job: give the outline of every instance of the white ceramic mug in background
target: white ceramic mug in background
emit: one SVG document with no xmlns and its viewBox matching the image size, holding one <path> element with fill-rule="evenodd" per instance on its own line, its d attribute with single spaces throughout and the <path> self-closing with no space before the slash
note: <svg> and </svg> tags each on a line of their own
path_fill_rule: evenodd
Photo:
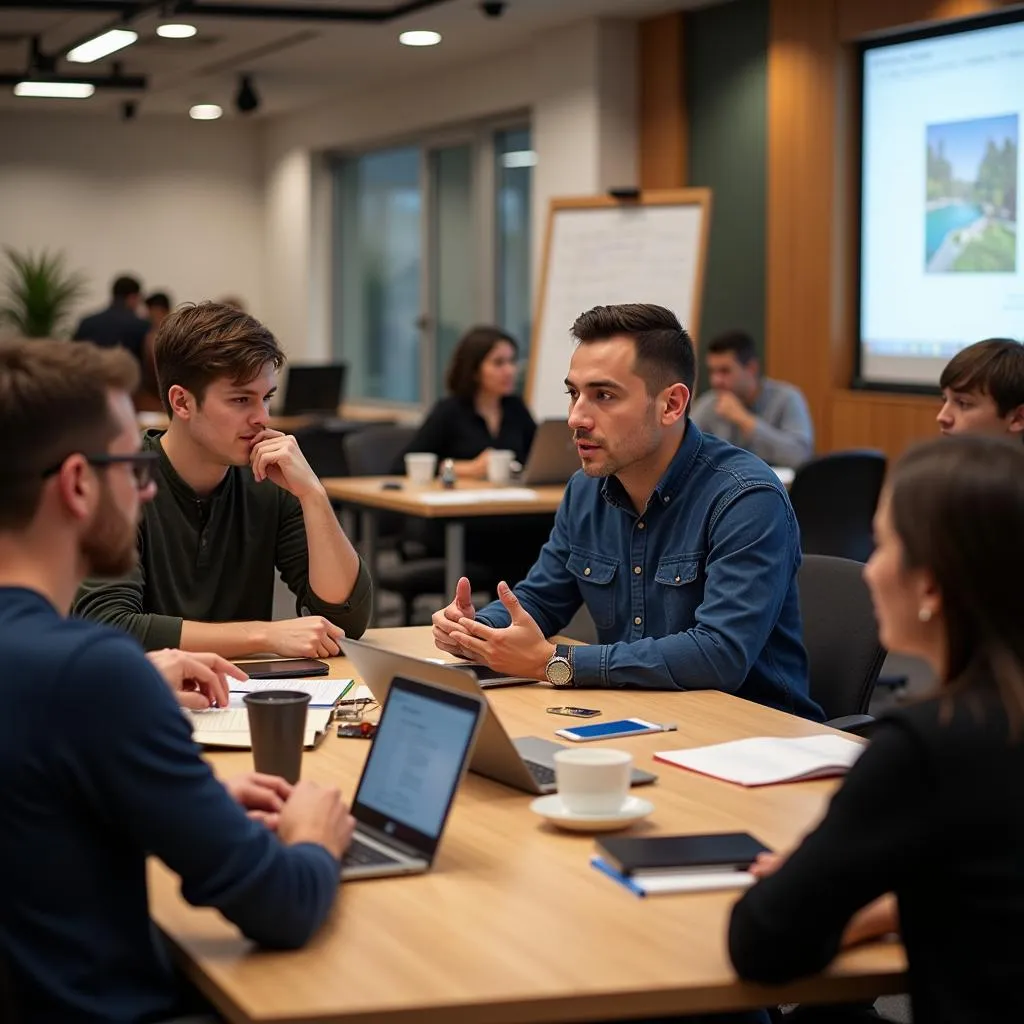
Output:
<svg viewBox="0 0 1024 1024">
<path fill-rule="evenodd" d="M 511 476 L 511 466 L 516 454 L 510 450 L 489 450 L 487 464 L 487 477 L 489 482 L 500 485 L 509 483 Z"/>
<path fill-rule="evenodd" d="M 559 750 L 554 757 L 557 792 L 565 808 L 572 813 L 586 815 L 614 814 L 623 808 L 629 793 L 633 761 L 632 755 L 625 751 L 605 748 Z"/>
<path fill-rule="evenodd" d="M 409 453 L 404 456 L 407 477 L 413 485 L 425 485 L 430 483 L 436 475 L 437 457 L 434 453 Z"/>
</svg>

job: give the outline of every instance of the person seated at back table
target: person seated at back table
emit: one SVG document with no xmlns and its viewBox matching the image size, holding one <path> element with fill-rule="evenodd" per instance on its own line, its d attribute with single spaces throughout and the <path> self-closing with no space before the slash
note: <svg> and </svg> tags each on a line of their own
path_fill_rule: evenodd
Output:
<svg viewBox="0 0 1024 1024">
<path fill-rule="evenodd" d="M 944 435 L 969 433 L 1020 440 L 1024 437 L 1024 344 L 1010 339 L 993 338 L 978 342 L 961 350 L 944 368 L 940 380 L 943 403 L 936 421 Z"/>
<path fill-rule="evenodd" d="M 281 948 L 299 947 L 320 927 L 337 897 L 340 861 L 354 826 L 336 790 L 252 774 L 220 784 L 199 756 L 188 726 L 158 668 L 175 688 L 212 670 L 222 679 L 231 667 L 220 658 L 165 652 L 148 660 L 135 640 L 120 631 L 64 616 L 85 573 L 123 573 L 135 563 L 139 504 L 153 498 L 152 453 L 142 452 L 130 397 L 138 378 L 138 366 L 126 352 L 67 342 L 33 340 L 0 346 L 0 433 L 19 439 L 0 464 L 0 768 L 0 944 L 0 1017 L 26 1024 L 153 1024 L 187 1012 L 187 998 L 148 915 L 146 858 L 155 854 L 180 876 L 182 896 L 193 905 L 215 907 L 254 941 Z"/>
<path fill-rule="evenodd" d="M 137 314 L 141 301 L 141 284 L 135 277 L 124 275 L 119 277 L 112 283 L 110 305 L 105 309 L 87 316 L 80 321 L 73 335 L 74 340 L 91 342 L 101 347 L 125 347 L 142 364 L 144 341 L 149 328 L 147 322 Z"/>
<path fill-rule="evenodd" d="M 824 716 L 808 694 L 807 659 L 803 645 L 796 577 L 801 558 L 798 527 L 787 495 L 773 471 L 755 456 L 701 431 L 686 416 L 696 368 L 692 341 L 672 312 L 654 304 L 598 306 L 580 316 L 571 330 L 578 343 L 565 381 L 569 397 L 569 427 L 574 433 L 583 469 L 569 481 L 549 539 L 526 578 L 514 589 L 499 585 L 499 600 L 476 613 L 468 579 L 461 580 L 453 603 L 433 616 L 434 641 L 441 650 L 483 661 L 496 670 L 572 686 L 656 689 L 718 689 L 818 721 Z M 591 613 L 600 643 L 557 647 L 546 639 L 564 629 L 582 602 Z"/>
<path fill-rule="evenodd" d="M 776 984 L 823 970 L 842 947 L 899 930 L 907 951 L 913 1021 L 929 1024 L 1024 1021 L 1024 717 L 1024 634 L 1020 627 L 1019 584 L 1024 575 L 1024 450 L 990 438 L 966 436 L 932 441 L 912 450 L 896 466 L 884 490 L 876 517 L 876 548 L 865 570 L 885 648 L 927 659 L 940 683 L 937 693 L 878 721 L 868 746 L 832 800 L 822 823 L 789 855 L 765 857 L 753 870 L 763 878 L 734 907 L 729 936 L 731 958 L 742 979 Z"/>
<path fill-rule="evenodd" d="M 451 357 L 446 377 L 449 396 L 437 402 L 395 465 L 395 472 L 404 473 L 404 453 L 425 452 L 436 454 L 438 461 L 453 459 L 456 478 L 486 480 L 489 453 L 493 450 L 511 450 L 520 463 L 525 464 L 537 427 L 524 401 L 515 393 L 518 374 L 518 345 L 510 336 L 496 327 L 478 326 L 468 331 L 460 340 Z M 493 567 L 497 575 L 519 580 L 526 573 L 550 530 L 550 517 L 527 518 L 518 516 L 467 522 L 465 529 L 465 552 L 468 559 Z M 422 541 L 430 555 L 441 555 L 445 548 L 442 528 L 438 523 L 412 522 L 407 529 L 408 539 Z"/>
<path fill-rule="evenodd" d="M 161 394 L 171 422 L 166 432 L 147 431 L 142 449 L 158 453 L 155 475 L 159 488 L 154 501 L 145 506 L 139 537 L 139 566 L 125 579 L 88 581 L 73 607 L 76 615 L 120 627 L 138 638 L 147 649 L 166 647 L 211 651 L 228 658 L 268 652 L 284 656 L 329 657 L 340 653 L 336 640 L 345 632 L 356 639 L 365 630 L 370 612 L 371 583 L 366 569 L 342 530 L 323 487 L 304 458 L 294 437 L 268 428 L 269 406 L 284 356 L 273 334 L 255 319 L 231 307 L 208 302 L 180 307 L 165 319 L 156 338 L 155 359 Z M 297 600 L 298 618 L 271 622 L 276 567 Z"/>
<path fill-rule="evenodd" d="M 731 331 L 714 338 L 709 344 L 706 359 L 710 389 L 693 403 L 691 418 L 704 433 L 710 433 L 752 452 L 771 465 L 795 468 L 812 457 L 814 449 L 813 426 L 804 396 L 794 385 L 760 376 L 760 366 L 753 339 L 743 331 Z"/>
</svg>

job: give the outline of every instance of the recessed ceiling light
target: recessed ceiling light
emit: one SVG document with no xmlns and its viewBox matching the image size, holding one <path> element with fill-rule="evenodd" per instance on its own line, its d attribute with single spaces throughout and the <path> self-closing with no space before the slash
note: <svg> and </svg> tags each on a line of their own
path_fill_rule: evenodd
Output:
<svg viewBox="0 0 1024 1024">
<path fill-rule="evenodd" d="M 411 46 L 431 46 L 436 45 L 441 42 L 442 37 L 440 33 L 434 31 L 424 30 L 412 30 L 402 32 L 399 36 L 399 42 L 404 45 Z"/>
<path fill-rule="evenodd" d="M 95 91 L 95 87 L 90 83 L 67 82 L 23 81 L 16 84 L 13 91 L 16 96 L 23 97 L 84 99 L 91 97 Z"/>
<path fill-rule="evenodd" d="M 194 25 L 182 23 L 168 23 L 159 25 L 156 30 L 157 35 L 163 38 L 172 39 L 183 39 L 190 38 L 196 35 L 198 30 Z"/>
<path fill-rule="evenodd" d="M 214 120 L 220 118 L 224 112 L 219 105 L 213 104 L 205 103 L 192 106 L 189 111 L 189 115 L 192 119 L 201 120 Z"/>
<path fill-rule="evenodd" d="M 127 29 L 112 29 L 73 48 L 67 54 L 67 59 L 72 62 L 85 63 L 90 63 L 103 58 L 137 41 L 138 35 L 135 31 Z"/>
</svg>

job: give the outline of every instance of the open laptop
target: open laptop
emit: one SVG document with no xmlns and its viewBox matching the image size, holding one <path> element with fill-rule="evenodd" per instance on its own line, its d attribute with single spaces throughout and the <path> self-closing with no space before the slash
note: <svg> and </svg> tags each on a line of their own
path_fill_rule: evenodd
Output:
<svg viewBox="0 0 1024 1024">
<path fill-rule="evenodd" d="M 478 739 L 469 764 L 471 771 L 528 793 L 545 794 L 556 792 L 553 754 L 567 747 L 563 744 L 532 736 L 512 739 L 488 703 Z M 360 676 L 378 702 L 385 701 L 396 679 L 410 678 L 487 699 L 474 672 L 458 666 L 400 654 L 368 642 L 341 638 L 339 642 L 345 655 L 351 660 Z M 656 774 L 634 768 L 631 785 L 642 785 L 656 782 Z"/>
<path fill-rule="evenodd" d="M 391 681 L 377 729 L 350 810 L 357 822 L 353 839 L 342 860 L 341 873 L 343 880 L 427 872 L 433 861 L 457 790 L 485 715 L 486 702 L 480 695 L 455 691 L 400 676 Z"/>
<path fill-rule="evenodd" d="M 345 363 L 315 365 L 290 365 L 286 378 L 282 414 L 288 416 L 310 414 L 317 414 L 336 417 L 344 396 L 347 367 Z"/>
<path fill-rule="evenodd" d="M 572 432 L 565 420 L 544 420 L 538 426 L 519 483 L 525 486 L 536 486 L 565 484 L 577 470 L 581 469 L 581 463 Z"/>
</svg>

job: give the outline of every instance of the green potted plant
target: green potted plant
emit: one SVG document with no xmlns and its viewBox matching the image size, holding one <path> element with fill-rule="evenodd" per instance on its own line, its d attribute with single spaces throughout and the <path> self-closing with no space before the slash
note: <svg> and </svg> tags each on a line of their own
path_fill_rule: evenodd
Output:
<svg viewBox="0 0 1024 1024">
<path fill-rule="evenodd" d="M 10 247 L 3 247 L 9 264 L 4 281 L 6 293 L 0 302 L 0 322 L 10 326 L 23 337 L 56 337 L 74 305 L 86 291 L 87 283 L 84 275 L 67 269 L 64 253 L 43 250 L 37 254 L 31 251 L 20 252 Z"/>
</svg>

